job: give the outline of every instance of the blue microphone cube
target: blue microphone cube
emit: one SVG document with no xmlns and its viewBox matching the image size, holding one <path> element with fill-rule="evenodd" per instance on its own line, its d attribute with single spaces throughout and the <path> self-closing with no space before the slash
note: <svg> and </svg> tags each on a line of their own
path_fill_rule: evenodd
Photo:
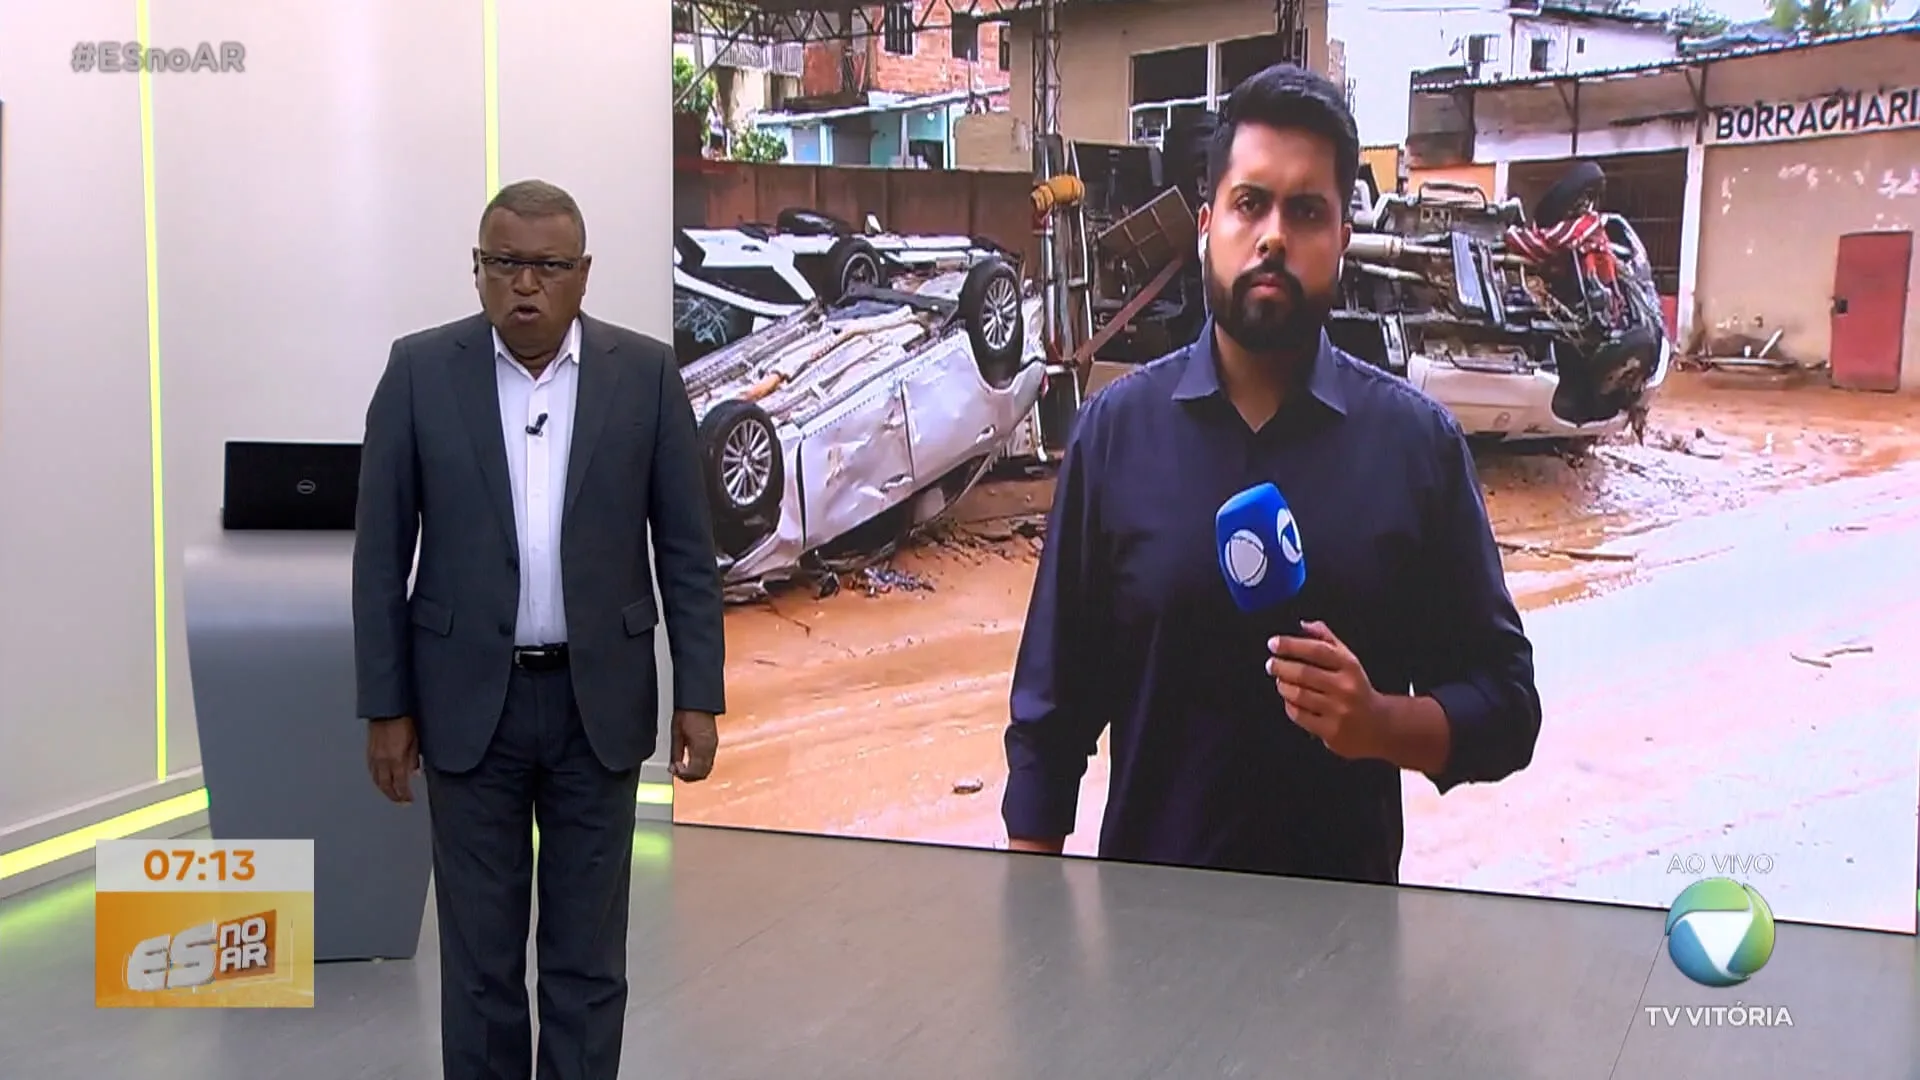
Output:
<svg viewBox="0 0 1920 1080">
<path fill-rule="evenodd" d="M 1259 611 L 1294 600 L 1304 587 L 1306 571 L 1300 533 L 1290 508 L 1276 486 L 1268 482 L 1243 491 L 1224 502 L 1216 514 L 1216 543 L 1223 577 L 1237 606 L 1245 612 Z"/>
</svg>

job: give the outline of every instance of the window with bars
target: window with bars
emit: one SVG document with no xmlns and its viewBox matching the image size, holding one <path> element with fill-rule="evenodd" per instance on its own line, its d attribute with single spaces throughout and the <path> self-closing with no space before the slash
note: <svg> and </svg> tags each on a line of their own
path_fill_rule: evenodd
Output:
<svg viewBox="0 0 1920 1080">
<path fill-rule="evenodd" d="M 886 52 L 897 55 L 914 55 L 916 34 L 914 23 L 913 3 L 909 0 L 893 0 L 884 7 L 882 23 L 882 47 Z"/>
</svg>

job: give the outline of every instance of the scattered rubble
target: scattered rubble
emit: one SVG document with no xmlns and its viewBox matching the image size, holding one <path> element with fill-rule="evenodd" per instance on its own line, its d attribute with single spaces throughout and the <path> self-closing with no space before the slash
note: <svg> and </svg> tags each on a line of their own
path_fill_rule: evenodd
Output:
<svg viewBox="0 0 1920 1080">
<path fill-rule="evenodd" d="M 1842 656 L 1870 654 L 1874 652 L 1872 645 L 1846 645 L 1810 655 L 1792 651 L 1789 655 L 1795 660 L 1806 665 L 1827 669 L 1834 667 L 1833 660 Z"/>
<path fill-rule="evenodd" d="M 1505 552 L 1537 557 L 1553 557 L 1584 561 L 1617 562 L 1632 562 L 1636 557 L 1633 553 L 1601 551 L 1594 549 L 1560 547 L 1548 544 L 1496 540 L 1496 547 Z"/>
<path fill-rule="evenodd" d="M 871 596 L 893 591 L 934 591 L 934 586 L 930 579 L 910 572 L 890 567 L 873 567 L 860 572 L 859 585 Z"/>
</svg>

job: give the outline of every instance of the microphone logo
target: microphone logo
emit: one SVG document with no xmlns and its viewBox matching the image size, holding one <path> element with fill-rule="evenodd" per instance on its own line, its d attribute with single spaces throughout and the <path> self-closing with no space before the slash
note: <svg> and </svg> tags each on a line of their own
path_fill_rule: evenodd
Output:
<svg viewBox="0 0 1920 1080">
<path fill-rule="evenodd" d="M 1302 550 L 1295 520 L 1289 508 L 1282 507 L 1278 512 L 1276 518 L 1276 533 L 1282 557 L 1290 564 L 1298 564 L 1302 558 Z"/>
<path fill-rule="evenodd" d="M 1269 482 L 1248 488 L 1225 501 L 1215 515 L 1215 540 L 1222 578 L 1235 603 L 1243 612 L 1259 612 L 1295 601 L 1304 586 L 1306 570 L 1305 552 L 1300 526 L 1277 487 Z"/>
<path fill-rule="evenodd" d="M 1267 575 L 1268 559 L 1265 547 L 1256 533 L 1248 529 L 1240 529 L 1231 535 L 1224 546 L 1223 564 L 1234 583 L 1244 588 L 1257 587 Z M 1298 555 L 1290 555 L 1290 561 L 1297 561 Z"/>
</svg>

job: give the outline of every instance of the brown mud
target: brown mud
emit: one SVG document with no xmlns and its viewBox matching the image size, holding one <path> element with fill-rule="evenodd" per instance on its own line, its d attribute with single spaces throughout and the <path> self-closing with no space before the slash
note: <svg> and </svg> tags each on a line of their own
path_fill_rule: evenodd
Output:
<svg viewBox="0 0 1920 1080">
<path fill-rule="evenodd" d="M 1039 542 L 1027 535 L 1048 504 L 1048 481 L 999 481 L 972 492 L 943 536 L 895 554 L 885 575 L 845 578 L 846 587 L 825 599 L 802 587 L 729 612 L 729 712 L 721 721 L 722 748 L 714 775 L 703 784 L 678 786 L 674 817 L 681 822 L 988 846 L 1003 845 L 998 813 L 1008 683 Z M 1656 565 L 1701 556 L 1699 529 L 1687 544 L 1662 545 L 1674 528 L 1761 506 L 1774 494 L 1885 470 L 1920 456 L 1920 398 L 1845 393 L 1821 387 L 1733 390 L 1695 374 L 1677 373 L 1656 406 L 1643 442 L 1612 441 L 1571 460 L 1557 453 L 1482 452 L 1480 470 L 1497 536 L 1506 548 L 1510 583 L 1523 610 L 1572 601 L 1629 585 Z M 1067 850 L 1092 852 L 1104 793 L 1104 761 L 1096 761 L 1083 788 L 1081 826 Z"/>
</svg>

